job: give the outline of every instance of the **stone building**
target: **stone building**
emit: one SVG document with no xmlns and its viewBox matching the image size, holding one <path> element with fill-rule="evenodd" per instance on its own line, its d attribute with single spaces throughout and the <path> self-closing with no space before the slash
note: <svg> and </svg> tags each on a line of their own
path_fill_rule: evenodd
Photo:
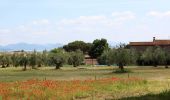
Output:
<svg viewBox="0 0 170 100">
<path fill-rule="evenodd" d="M 135 49 L 138 51 L 144 51 L 147 49 L 145 48 L 151 47 L 158 46 L 164 49 L 165 49 L 165 50 L 170 52 L 170 40 L 163 40 L 157 39 L 154 37 L 153 36 L 153 41 L 145 42 L 130 42 L 128 45 L 130 48 Z"/>
</svg>

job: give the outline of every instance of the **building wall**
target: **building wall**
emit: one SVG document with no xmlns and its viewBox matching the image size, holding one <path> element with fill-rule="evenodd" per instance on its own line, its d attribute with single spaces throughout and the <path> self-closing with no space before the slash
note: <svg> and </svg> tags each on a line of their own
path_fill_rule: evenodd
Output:
<svg viewBox="0 0 170 100">
<path fill-rule="evenodd" d="M 149 47 L 154 47 L 152 46 L 130 46 L 131 49 L 134 49 L 138 51 L 144 51 Z M 162 46 L 159 46 L 162 48 L 169 52 L 170 52 L 170 45 L 166 45 Z"/>
<path fill-rule="evenodd" d="M 97 65 L 98 63 L 97 59 L 86 59 L 84 60 L 86 65 Z"/>
</svg>

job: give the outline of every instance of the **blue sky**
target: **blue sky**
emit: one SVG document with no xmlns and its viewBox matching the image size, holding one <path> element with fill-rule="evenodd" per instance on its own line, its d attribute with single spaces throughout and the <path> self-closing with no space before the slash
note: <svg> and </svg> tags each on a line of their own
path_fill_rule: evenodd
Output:
<svg viewBox="0 0 170 100">
<path fill-rule="evenodd" d="M 155 36 L 160 39 L 170 39 L 170 5 L 169 7 L 170 1 L 168 0 L 0 0 L 0 45 L 4 45 L 23 42 L 28 43 L 44 44 L 53 43 L 60 43 L 64 44 L 76 40 L 82 40 L 87 42 L 91 42 L 95 39 L 100 38 L 105 38 L 112 42 L 123 42 L 127 43 L 130 41 L 150 41 Z"/>
</svg>

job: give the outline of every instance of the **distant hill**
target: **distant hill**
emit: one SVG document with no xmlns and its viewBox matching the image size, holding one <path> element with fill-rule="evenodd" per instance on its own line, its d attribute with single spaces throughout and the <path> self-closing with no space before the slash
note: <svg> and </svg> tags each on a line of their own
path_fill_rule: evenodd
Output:
<svg viewBox="0 0 170 100">
<path fill-rule="evenodd" d="M 4 46 L 0 46 L 0 51 L 13 51 L 20 50 L 31 51 L 35 49 L 35 50 L 40 51 L 47 49 L 45 50 L 51 50 L 51 49 L 63 46 L 63 45 L 59 43 L 53 44 L 43 44 L 45 45 L 35 44 L 22 43 L 19 43 L 15 44 L 11 44 Z"/>
</svg>

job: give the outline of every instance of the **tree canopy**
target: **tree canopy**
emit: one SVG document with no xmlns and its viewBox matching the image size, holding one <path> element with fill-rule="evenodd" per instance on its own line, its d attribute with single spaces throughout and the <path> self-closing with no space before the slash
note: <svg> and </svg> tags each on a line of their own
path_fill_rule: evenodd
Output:
<svg viewBox="0 0 170 100">
<path fill-rule="evenodd" d="M 89 55 L 93 58 L 97 58 L 103 54 L 101 53 L 105 52 L 103 51 L 109 49 L 109 46 L 106 39 L 97 39 L 93 41 L 92 46 L 89 52 Z"/>
<path fill-rule="evenodd" d="M 68 52 L 76 51 L 79 50 L 83 51 L 84 54 L 88 52 L 89 52 L 90 49 L 92 44 L 90 43 L 86 43 L 83 41 L 73 41 L 75 42 L 68 43 L 68 44 L 63 46 L 63 49 L 67 51 Z"/>
</svg>

